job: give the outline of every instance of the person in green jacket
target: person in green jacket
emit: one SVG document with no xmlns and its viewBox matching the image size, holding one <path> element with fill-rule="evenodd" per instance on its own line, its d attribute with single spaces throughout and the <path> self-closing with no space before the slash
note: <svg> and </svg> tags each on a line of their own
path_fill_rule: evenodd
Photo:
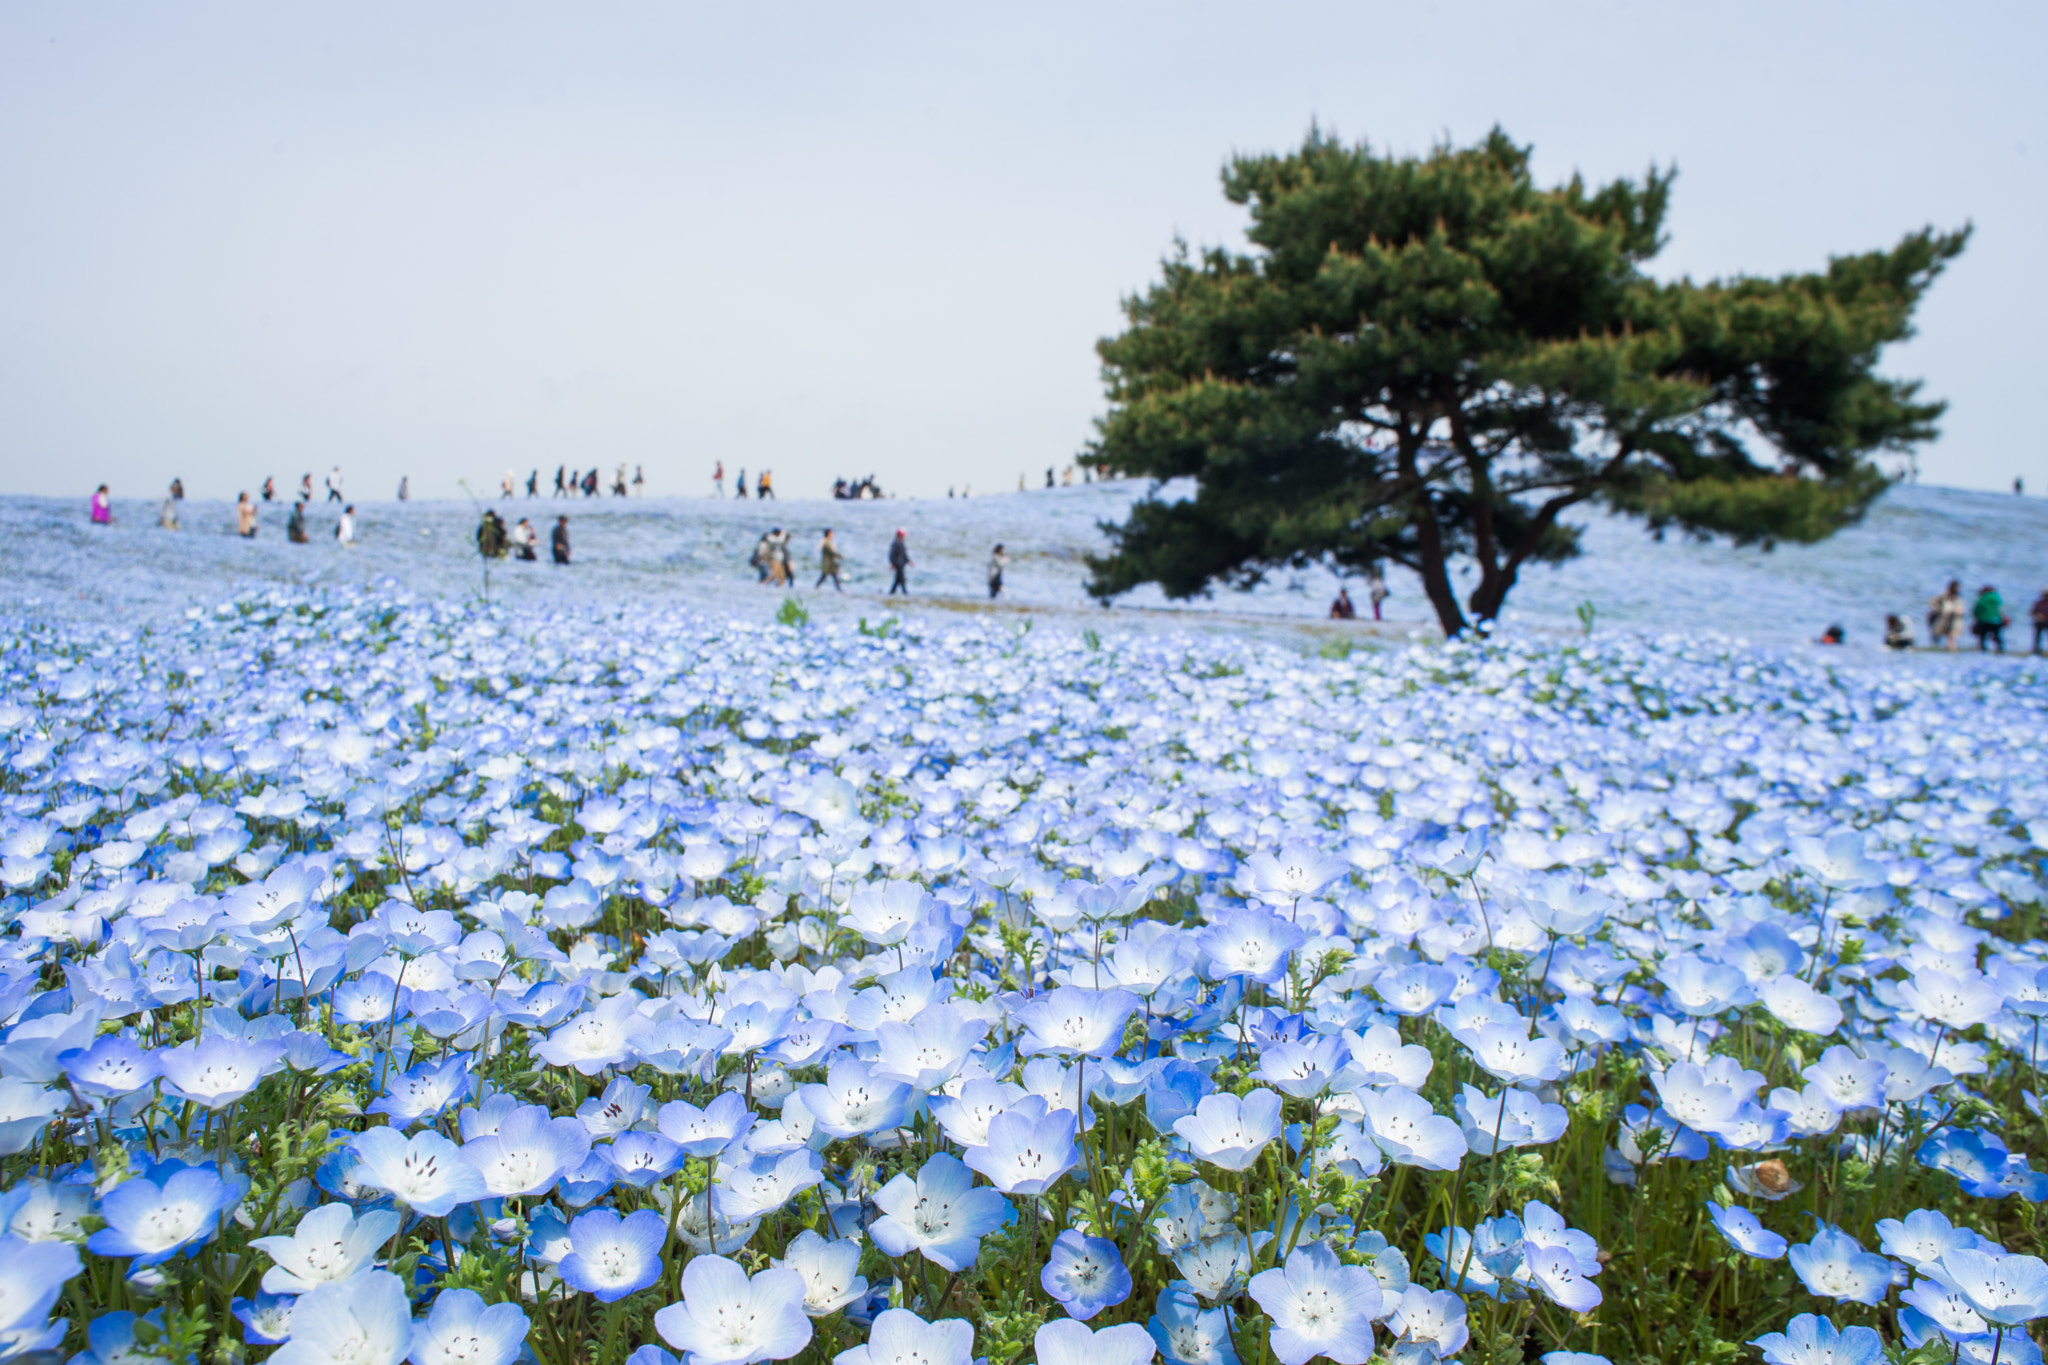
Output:
<svg viewBox="0 0 2048 1365">
<path fill-rule="evenodd" d="M 1975 632 L 1979 640 L 1980 652 L 1985 651 L 1995 642 L 1999 653 L 2004 653 L 2002 635 L 2006 621 L 2000 596 L 1993 586 L 1987 584 L 1980 591 L 1973 604 L 1972 613 Z"/>
</svg>

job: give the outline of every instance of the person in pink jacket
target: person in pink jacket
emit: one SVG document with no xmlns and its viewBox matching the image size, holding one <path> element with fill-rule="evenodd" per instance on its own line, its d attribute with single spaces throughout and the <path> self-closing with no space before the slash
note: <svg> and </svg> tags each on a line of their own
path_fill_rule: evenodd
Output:
<svg viewBox="0 0 2048 1365">
<path fill-rule="evenodd" d="M 111 523 L 111 509 L 108 485 L 102 483 L 97 489 L 90 500 L 90 513 L 92 522 L 99 525 L 107 525 Z"/>
</svg>

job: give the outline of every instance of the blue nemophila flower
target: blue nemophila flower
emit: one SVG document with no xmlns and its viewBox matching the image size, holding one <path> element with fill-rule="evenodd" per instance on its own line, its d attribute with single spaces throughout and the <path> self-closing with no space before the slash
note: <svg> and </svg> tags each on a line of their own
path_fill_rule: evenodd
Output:
<svg viewBox="0 0 2048 1365">
<path fill-rule="evenodd" d="M 1837 1044 L 1827 1048 L 1816 1062 L 1806 1067 L 1801 1074 L 1806 1080 L 1818 1086 L 1843 1110 L 1882 1108 L 1886 1100 L 1885 1087 L 1888 1067 L 1882 1060 L 1858 1055 L 1845 1046 Z"/>
<path fill-rule="evenodd" d="M 269 1040 L 248 1040 L 211 1034 L 204 1038 L 158 1052 L 157 1059 L 167 1091 L 211 1109 L 224 1108 L 252 1092 L 266 1075 L 282 1066 L 283 1047 Z"/>
<path fill-rule="evenodd" d="M 520 1106 L 502 1120 L 495 1133 L 471 1139 L 461 1149 L 462 1157 L 482 1175 L 487 1193 L 500 1197 L 545 1196 L 561 1178 L 578 1168 L 590 1154 L 591 1138 L 582 1124 L 573 1118 L 553 1118 L 543 1105 Z"/>
<path fill-rule="evenodd" d="M 1211 972 L 1215 977 L 1242 976 L 1271 985 L 1284 977 L 1291 954 L 1307 939 L 1306 931 L 1286 918 L 1266 909 L 1246 906 L 1231 910 L 1197 933 L 1197 943 L 1209 961 Z"/>
<path fill-rule="evenodd" d="M 1879 1365 L 1885 1358 L 1883 1341 L 1877 1332 L 1867 1327 L 1853 1326 L 1838 1331 L 1829 1320 L 1810 1314 L 1792 1318 L 1783 1333 L 1767 1333 L 1750 1341 L 1763 1352 L 1766 1365 Z"/>
<path fill-rule="evenodd" d="M 1215 1090 L 1215 1085 L 1199 1068 L 1179 1058 L 1168 1058 L 1147 1077 L 1144 1096 L 1146 1118 L 1154 1130 L 1163 1134 L 1172 1132 L 1174 1121 L 1195 1113 L 1201 1099 Z"/>
<path fill-rule="evenodd" d="M 1715 1015 L 1748 1004 L 1754 997 L 1750 982 L 1739 969 L 1692 955 L 1681 955 L 1668 958 L 1658 971 L 1657 979 L 1666 986 L 1665 1002 L 1687 1016 L 1700 1017 Z"/>
<path fill-rule="evenodd" d="M 410 1306 L 403 1281 L 390 1271 L 370 1270 L 346 1280 L 323 1283 L 298 1298 L 291 1312 L 291 1338 L 269 1358 L 281 1365 L 396 1365 L 407 1357 L 413 1334 Z"/>
<path fill-rule="evenodd" d="M 1025 1031 L 1018 1048 L 1025 1055 L 1044 1053 L 1103 1058 L 1121 1049 L 1127 1020 L 1144 1004 L 1134 993 L 1118 989 L 1094 990 L 1065 985 L 1028 1002 L 1014 1011 L 1011 1019 Z"/>
<path fill-rule="evenodd" d="M 797 1272 L 777 1267 L 766 1268 L 750 1278 L 738 1264 L 720 1255 L 698 1255 L 685 1266 L 681 1279 L 682 1301 L 660 1309 L 654 1316 L 654 1327 L 669 1344 L 687 1353 L 694 1365 L 751 1365 L 758 1361 L 787 1359 L 803 1350 L 812 1338 L 812 1326 L 804 1311 L 805 1283 Z"/>
<path fill-rule="evenodd" d="M 1745 1255 L 1767 1260 L 1775 1260 L 1785 1255 L 1789 1243 L 1787 1239 L 1763 1227 L 1752 1212 L 1739 1206 L 1718 1204 L 1710 1201 L 1705 1206 L 1717 1229 L 1729 1244 Z"/>
<path fill-rule="evenodd" d="M 1932 1271 L 1934 1279 L 1962 1295 L 1976 1313 L 1996 1328 L 2020 1326 L 2048 1315 L 2048 1264 L 2033 1256 L 1958 1249 L 1945 1252 Z"/>
<path fill-rule="evenodd" d="M 1462 1130 L 1456 1122 L 1436 1114 L 1429 1102 L 1414 1091 L 1399 1086 L 1376 1092 L 1362 1092 L 1360 1096 L 1370 1137 L 1392 1163 L 1430 1170 L 1456 1170 L 1469 1150 Z"/>
<path fill-rule="evenodd" d="M 1490 1097 L 1474 1086 L 1464 1085 L 1453 1103 L 1469 1150 L 1480 1156 L 1492 1155 L 1496 1148 L 1509 1149 L 1552 1143 L 1563 1135 L 1568 1125 L 1568 1114 L 1562 1105 L 1546 1104 L 1527 1091 L 1508 1087 L 1498 1096 Z"/>
<path fill-rule="evenodd" d="M 1505 1085 L 1526 1085 L 1557 1079 L 1562 1073 L 1565 1061 L 1564 1049 L 1551 1039 L 1530 1035 L 1527 1020 L 1512 1024 L 1487 1024 L 1470 1031 L 1456 1031 L 1477 1065 Z"/>
<path fill-rule="evenodd" d="M 1910 1287 L 1901 1292 L 1901 1301 L 1907 1307 L 1900 1314 L 1901 1329 L 1908 1329 L 1910 1322 L 1909 1313 L 1915 1312 L 1943 1336 L 1959 1341 L 1984 1337 L 1991 1333 L 1991 1327 L 1960 1291 L 1938 1279 L 1915 1279 Z"/>
<path fill-rule="evenodd" d="M 584 1100 L 578 1107 L 576 1115 L 594 1139 L 615 1136 L 632 1130 L 646 1115 L 652 1087 L 637 1084 L 627 1077 L 619 1076 L 612 1080 L 601 1095 Z"/>
<path fill-rule="evenodd" d="M 823 1181 L 823 1160 L 816 1151 L 800 1148 L 787 1152 L 754 1156 L 744 1162 L 723 1162 L 718 1170 L 714 1196 L 721 1214 L 735 1221 L 763 1216 L 782 1207 L 799 1192 Z"/>
<path fill-rule="evenodd" d="M 568 1225 L 571 1251 L 556 1268 L 564 1283 L 574 1290 L 590 1293 L 607 1304 L 651 1285 L 662 1271 L 661 1253 L 668 1232 L 664 1218 L 653 1210 L 641 1209 L 622 1218 L 614 1209 L 594 1209 L 581 1214 Z"/>
<path fill-rule="evenodd" d="M 1040 1196 L 1080 1162 L 1075 1113 L 1066 1109 L 1045 1109 L 1043 1098 L 1028 1096 L 1014 1108 L 989 1121 L 986 1144 L 965 1151 L 964 1164 L 987 1177 L 998 1191 L 1012 1195 Z"/>
<path fill-rule="evenodd" d="M 162 1309 L 142 1315 L 127 1310 L 104 1313 L 93 1319 L 87 1328 L 87 1350 L 71 1358 L 69 1365 L 140 1365 L 144 1361 L 163 1358 L 142 1346 L 136 1339 L 136 1326 L 139 1320 L 160 1331 L 162 1323 Z M 15 1340 L 16 1332 L 0 1332 L 11 1359 L 26 1349 L 37 1349 Z M 282 1334 L 269 1336 L 258 1326 L 252 1344 L 274 1344 L 284 1339 Z M 56 1338 L 39 1348 L 53 1351 L 61 1343 L 65 1324 L 61 1320 L 55 1326 Z M 285 1300 L 285 1317 L 289 1316 L 289 1300 Z"/>
<path fill-rule="evenodd" d="M 684 1101 L 670 1101 L 659 1108 L 657 1120 L 662 1136 L 675 1143 L 686 1157 L 715 1158 L 744 1137 L 755 1121 L 743 1097 L 727 1090 L 701 1108 Z"/>
<path fill-rule="evenodd" d="M 835 1357 L 836 1365 L 972 1365 L 974 1326 L 963 1319 L 954 1318 L 928 1323 L 909 1310 L 894 1307 L 875 1315 L 867 1342 L 842 1352 Z"/>
<path fill-rule="evenodd" d="M 247 1188 L 247 1177 L 234 1176 L 224 1181 L 211 1167 L 180 1167 L 159 1178 L 138 1176 L 121 1183 L 102 1198 L 99 1212 L 108 1224 L 89 1238 L 87 1248 L 100 1256 L 133 1257 L 135 1267 L 154 1266 L 187 1249 L 205 1244 L 217 1231 L 221 1215 L 237 1206 Z"/>
<path fill-rule="evenodd" d="M 278 1345 L 289 1339 L 291 1314 L 298 1295 L 261 1292 L 250 1298 L 236 1297 L 231 1304 L 231 1313 L 242 1325 L 245 1344 L 253 1345 Z"/>
<path fill-rule="evenodd" d="M 1841 1004 L 1790 973 L 1764 981 L 1756 987 L 1756 997 L 1772 1015 L 1787 1026 L 1802 1032 L 1824 1037 L 1833 1034 L 1844 1018 Z"/>
<path fill-rule="evenodd" d="M 2041 1202 L 2048 1197 L 2048 1175 L 2033 1172 L 2023 1155 L 2012 1153 L 1995 1134 L 1972 1129 L 1946 1129 L 1926 1141 L 1916 1150 L 1916 1159 L 1923 1165 L 1956 1176 L 1965 1192 L 1975 1197 L 1997 1199 L 2016 1193 L 2030 1202 Z"/>
<path fill-rule="evenodd" d="M 402 1129 L 438 1116 L 449 1106 L 468 1096 L 472 1085 L 468 1054 L 454 1053 L 439 1060 L 425 1063 L 389 1079 L 385 1094 L 370 1104 L 364 1112 L 387 1115 L 394 1126 Z"/>
<path fill-rule="evenodd" d="M 1086 1320 L 1128 1298 L 1132 1288 L 1132 1278 L 1114 1241 L 1090 1236 L 1070 1228 L 1057 1237 L 1039 1276 L 1042 1287 L 1073 1318 Z"/>
<path fill-rule="evenodd" d="M 62 1053 L 59 1058 L 71 1083 L 84 1093 L 106 1098 L 118 1098 L 131 1094 L 159 1076 L 161 1069 L 156 1057 L 145 1051 L 131 1038 L 123 1034 L 108 1034 L 100 1037 L 88 1048 Z"/>
<path fill-rule="evenodd" d="M 903 1256 L 915 1251 L 951 1272 L 965 1270 L 976 1262 L 981 1238 L 1004 1224 L 1010 1215 L 1010 1204 L 996 1188 L 974 1186 L 972 1171 L 959 1159 L 943 1153 L 929 1157 L 914 1180 L 901 1172 L 874 1194 L 874 1204 L 884 1214 L 869 1226 L 869 1234 L 886 1256 Z"/>
<path fill-rule="evenodd" d="M 622 1134 L 609 1144 L 593 1148 L 593 1154 L 602 1154 L 609 1164 L 616 1180 L 640 1189 L 649 1188 L 681 1168 L 684 1160 L 684 1150 L 676 1143 L 657 1133 L 630 1132 Z"/>
<path fill-rule="evenodd" d="M 1062 1318 L 1041 1326 L 1034 1336 L 1034 1350 L 1038 1365 L 1148 1365 L 1157 1351 L 1153 1339 L 1144 1327 L 1129 1323 L 1091 1330 L 1085 1323 L 1069 1318 Z"/>
<path fill-rule="evenodd" d="M 1905 1219 L 1881 1219 L 1875 1223 L 1883 1253 L 1896 1257 L 1924 1273 L 1949 1250 L 1972 1250 L 2002 1252 L 2002 1248 L 1969 1229 L 1952 1225 L 1948 1219 L 1935 1210 L 1921 1209 L 1909 1213 Z"/>
<path fill-rule="evenodd" d="M 1175 1268 L 1196 1294 L 1212 1303 L 1235 1297 L 1243 1288 L 1252 1264 L 1252 1249 L 1245 1233 L 1224 1227 L 1219 1231 L 1205 1232 L 1200 1239 L 1181 1247 L 1173 1253 Z"/>
<path fill-rule="evenodd" d="M 834 1060 L 828 1069 L 826 1083 L 801 1085 L 796 1093 L 820 1130 L 836 1138 L 860 1137 L 884 1129 L 894 1128 L 903 1124 L 912 1095 L 909 1085 L 876 1076 L 870 1069 L 854 1059 L 842 1056 Z"/>
<path fill-rule="evenodd" d="M 67 1242 L 31 1243 L 12 1235 L 0 1236 L 0 1345 L 10 1353 L 57 1349 L 63 1339 L 66 1325 L 59 1321 L 53 1329 L 45 1326 L 68 1281 L 82 1272 L 82 1262 L 76 1247 Z"/>
<path fill-rule="evenodd" d="M 1556 1211 L 1539 1201 L 1531 1201 L 1524 1209 L 1522 1219 L 1521 1271 L 1515 1277 L 1571 1312 L 1589 1312 L 1603 1301 L 1603 1294 L 1592 1279 L 1601 1273 L 1597 1246 L 1588 1234 L 1568 1227 Z"/>
<path fill-rule="evenodd" d="M 625 1063 L 633 1053 L 633 1039 L 654 1029 L 654 1022 L 638 1010 L 642 1000 L 636 992 L 626 990 L 560 1025 L 544 1040 L 531 1047 L 534 1054 L 552 1066 L 571 1067 L 584 1076 L 594 1075 L 608 1067 Z"/>
<path fill-rule="evenodd" d="M 1194 1114 L 1175 1121 L 1174 1129 L 1197 1158 L 1228 1170 L 1241 1171 L 1251 1167 L 1265 1147 L 1280 1134 L 1282 1097 L 1276 1091 L 1260 1089 L 1242 1097 L 1226 1093 L 1209 1094 L 1200 1101 Z"/>
<path fill-rule="evenodd" d="M 1384 1297 L 1377 1279 L 1366 1268 L 1344 1265 L 1320 1242 L 1309 1242 L 1289 1253 L 1284 1267 L 1270 1269 L 1252 1277 L 1247 1290 L 1271 1320 L 1270 1345 L 1281 1365 L 1302 1365 L 1321 1355 L 1340 1365 L 1363 1365 L 1374 1353 L 1373 1322 L 1384 1313 Z"/>
<path fill-rule="evenodd" d="M 1171 1365 L 1240 1365 L 1230 1333 L 1229 1312 L 1224 1308 L 1203 1309 L 1193 1292 L 1182 1284 L 1172 1284 L 1159 1293 L 1155 1311 L 1146 1326 L 1162 1357 Z"/>
<path fill-rule="evenodd" d="M 803 1279 L 806 1287 L 804 1310 L 811 1317 L 824 1317 L 845 1308 L 867 1295 L 868 1281 L 857 1273 L 863 1244 L 851 1239 L 829 1240 L 806 1228 L 788 1243 L 784 1257 L 772 1264 L 797 1272 Z"/>
<path fill-rule="evenodd" d="M 917 1092 L 933 1091 L 959 1073 L 972 1050 L 989 1028 L 988 1021 L 966 1017 L 953 1006 L 944 1002 L 926 1006 L 911 1022 L 884 1021 L 875 1026 L 877 1048 L 874 1060 L 875 1075 L 904 1082 Z"/>
<path fill-rule="evenodd" d="M 433 1217 L 445 1216 L 457 1205 L 484 1199 L 491 1193 L 482 1173 L 464 1158 L 464 1150 L 430 1129 L 407 1138 L 389 1127 L 375 1127 L 357 1134 L 348 1145 L 356 1164 L 348 1175 L 359 1187 L 385 1192 L 407 1207 Z"/>
<path fill-rule="evenodd" d="M 1283 1093 L 1298 1099 L 1314 1099 L 1325 1092 L 1348 1063 L 1349 1052 L 1342 1038 L 1328 1035 L 1314 1035 L 1304 1040 L 1279 1040 L 1263 1048 L 1253 1078 L 1268 1082 Z"/>
<path fill-rule="evenodd" d="M 525 1312 L 516 1303 L 485 1304 L 481 1296 L 471 1289 L 441 1289 L 434 1297 L 430 1311 L 412 1330 L 409 1359 L 412 1365 L 510 1365 L 521 1356 L 530 1326 Z"/>
<path fill-rule="evenodd" d="M 1409 1285 L 1402 1292 L 1385 1320 L 1397 1347 L 1402 1344 L 1425 1347 L 1439 1357 L 1448 1358 L 1462 1350 L 1469 1339 L 1466 1307 L 1461 1297 L 1447 1290 L 1431 1292 L 1421 1286 Z"/>
<path fill-rule="evenodd" d="M 263 1274 L 262 1289 L 269 1294 L 303 1294 L 319 1283 L 348 1278 L 367 1265 L 400 1228 L 400 1215 L 385 1209 L 356 1215 L 346 1203 L 323 1205 L 305 1214 L 291 1235 L 255 1238 L 249 1244 L 269 1256 L 274 1264 Z"/>
<path fill-rule="evenodd" d="M 1787 1260 L 1809 1292 L 1819 1296 L 1874 1305 L 1882 1301 L 1892 1284 L 1892 1265 L 1886 1258 L 1863 1251 L 1858 1241 L 1842 1230 L 1822 1223 L 1811 1242 L 1790 1246 Z"/>
<path fill-rule="evenodd" d="M 1259 897 L 1274 905 L 1291 905 L 1303 899 L 1314 897 L 1351 871 L 1348 861 L 1328 855 L 1312 845 L 1296 842 L 1285 845 L 1278 853 L 1256 853 L 1246 860 L 1240 876 Z"/>
</svg>

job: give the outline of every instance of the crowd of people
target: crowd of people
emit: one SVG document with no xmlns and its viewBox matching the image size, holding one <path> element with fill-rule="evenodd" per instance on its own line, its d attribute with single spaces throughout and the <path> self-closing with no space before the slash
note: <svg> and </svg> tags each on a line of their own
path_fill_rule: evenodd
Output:
<svg viewBox="0 0 2048 1365">
<path fill-rule="evenodd" d="M 600 474 L 596 466 L 582 472 L 559 464 L 555 474 L 552 496 L 559 498 L 577 496 L 594 497 L 600 494 Z M 609 484 L 609 492 L 616 497 L 643 497 L 645 493 L 644 465 L 634 465 L 631 480 L 627 479 L 627 463 L 619 462 Z M 517 481 L 516 472 L 508 468 L 501 480 L 501 494 L 507 498 L 516 497 Z M 537 468 L 531 471 L 525 483 L 525 496 L 531 499 L 540 496 L 540 472 Z"/>
<path fill-rule="evenodd" d="M 1959 580 L 1950 580 L 1945 590 L 1930 600 L 1926 618 L 1931 647 L 1958 650 L 1965 623 L 1977 640 L 1980 652 L 2005 652 L 2004 629 L 2011 624 L 2004 600 L 1994 585 L 1985 584 L 1967 604 Z M 2048 589 L 2044 589 L 2033 603 L 2028 613 L 2033 629 L 2032 653 L 2039 654 L 2048 631 Z M 1903 623 L 1896 615 L 1888 617 L 1886 644 L 1895 649 L 1913 648 L 1913 642 Z"/>
<path fill-rule="evenodd" d="M 522 517 L 509 529 L 494 507 L 483 512 L 475 533 L 475 539 L 480 555 L 488 561 L 509 558 L 527 562 L 537 561 L 539 539 L 537 530 L 528 518 Z M 568 565 L 571 561 L 571 549 L 567 514 L 558 517 L 551 536 L 551 558 L 556 565 Z"/>
<path fill-rule="evenodd" d="M 1985 583 L 1971 599 L 1954 579 L 1927 604 L 1927 648 L 1957 651 L 1966 625 L 1982 652 L 2005 652 L 2004 631 L 2013 623 L 1996 586 Z M 508 527 L 494 508 L 483 513 L 474 536 L 481 556 L 537 561 L 539 534 L 527 517 Z M 759 537 L 749 561 L 762 585 L 794 587 L 796 577 L 790 533 L 778 525 Z M 829 583 L 842 593 L 846 558 L 830 528 L 824 529 L 817 547 L 818 571 L 814 589 Z M 325 477 L 325 501 L 343 503 L 332 536 L 345 549 L 356 546 L 355 506 L 344 498 L 339 465 Z M 311 541 L 309 510 L 315 499 L 312 473 L 305 473 L 286 521 L 286 539 L 297 545 Z M 906 530 L 897 529 L 885 558 L 892 575 L 888 595 L 909 594 L 908 570 L 913 567 Z M 596 469 L 579 473 L 557 466 L 555 496 L 596 496 Z M 256 539 L 260 529 L 259 501 L 243 490 L 235 506 L 235 532 L 245 539 Z M 2048 588 L 2044 588 L 2027 611 L 2032 630 L 2031 653 L 2041 654 L 2048 637 Z M 1895 613 L 1886 615 L 1883 642 L 1889 650 L 1906 651 L 1921 647 L 1903 618 Z M 159 525 L 168 530 L 182 529 L 183 478 L 173 478 L 160 510 Z M 993 546 L 985 571 L 990 601 L 1000 598 L 1009 561 L 1003 544 Z M 1383 620 L 1382 605 L 1390 594 L 1382 573 L 1374 566 L 1363 577 L 1373 621 Z M 834 480 L 834 499 L 866 499 L 882 497 L 873 475 L 857 481 Z M 101 483 L 90 496 L 89 517 L 94 525 L 111 525 L 114 516 L 109 485 Z M 553 562 L 564 566 L 572 561 L 567 516 L 560 515 L 549 539 Z M 642 496 L 645 480 L 637 465 L 629 482 L 622 462 L 611 485 L 614 496 Z M 1330 619 L 1351 620 L 1360 615 L 1347 586 L 1341 587 L 1329 610 Z M 1838 624 L 1829 626 L 1814 643 L 1828 646 L 1846 644 L 1847 632 Z M 763 468 L 755 482 L 756 498 L 774 498 L 772 472 Z M 262 503 L 277 501 L 274 480 L 266 477 L 258 494 Z M 505 496 L 516 496 L 517 478 L 509 469 L 500 484 Z M 724 496 L 724 467 L 720 461 L 713 472 L 717 495 Z M 538 496 L 539 470 L 526 479 L 526 496 Z M 746 473 L 741 469 L 734 488 L 738 497 L 747 497 Z M 409 481 L 400 479 L 399 500 L 409 497 Z"/>
<path fill-rule="evenodd" d="M 757 574 L 757 582 L 763 586 L 793 588 L 797 578 L 792 547 L 793 533 L 777 525 L 761 535 L 747 561 Z M 841 575 L 847 560 L 832 528 L 824 528 L 817 546 L 818 573 L 813 585 L 815 590 L 830 582 L 836 591 L 845 591 Z M 892 576 L 887 595 L 909 594 L 908 571 L 913 566 L 906 529 L 896 529 L 885 557 Z M 987 584 L 990 601 L 998 599 L 1004 590 L 1004 576 L 1010 562 L 1003 543 L 995 544 L 987 564 Z"/>
</svg>

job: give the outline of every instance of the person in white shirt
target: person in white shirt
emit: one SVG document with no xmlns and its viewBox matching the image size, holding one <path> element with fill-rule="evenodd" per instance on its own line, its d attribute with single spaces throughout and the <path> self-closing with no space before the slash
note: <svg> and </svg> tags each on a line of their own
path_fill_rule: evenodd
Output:
<svg viewBox="0 0 2048 1365">
<path fill-rule="evenodd" d="M 344 508 L 337 524 L 336 533 L 337 543 L 344 548 L 354 548 L 356 543 L 355 532 L 355 521 L 352 504 L 347 504 Z"/>
</svg>

